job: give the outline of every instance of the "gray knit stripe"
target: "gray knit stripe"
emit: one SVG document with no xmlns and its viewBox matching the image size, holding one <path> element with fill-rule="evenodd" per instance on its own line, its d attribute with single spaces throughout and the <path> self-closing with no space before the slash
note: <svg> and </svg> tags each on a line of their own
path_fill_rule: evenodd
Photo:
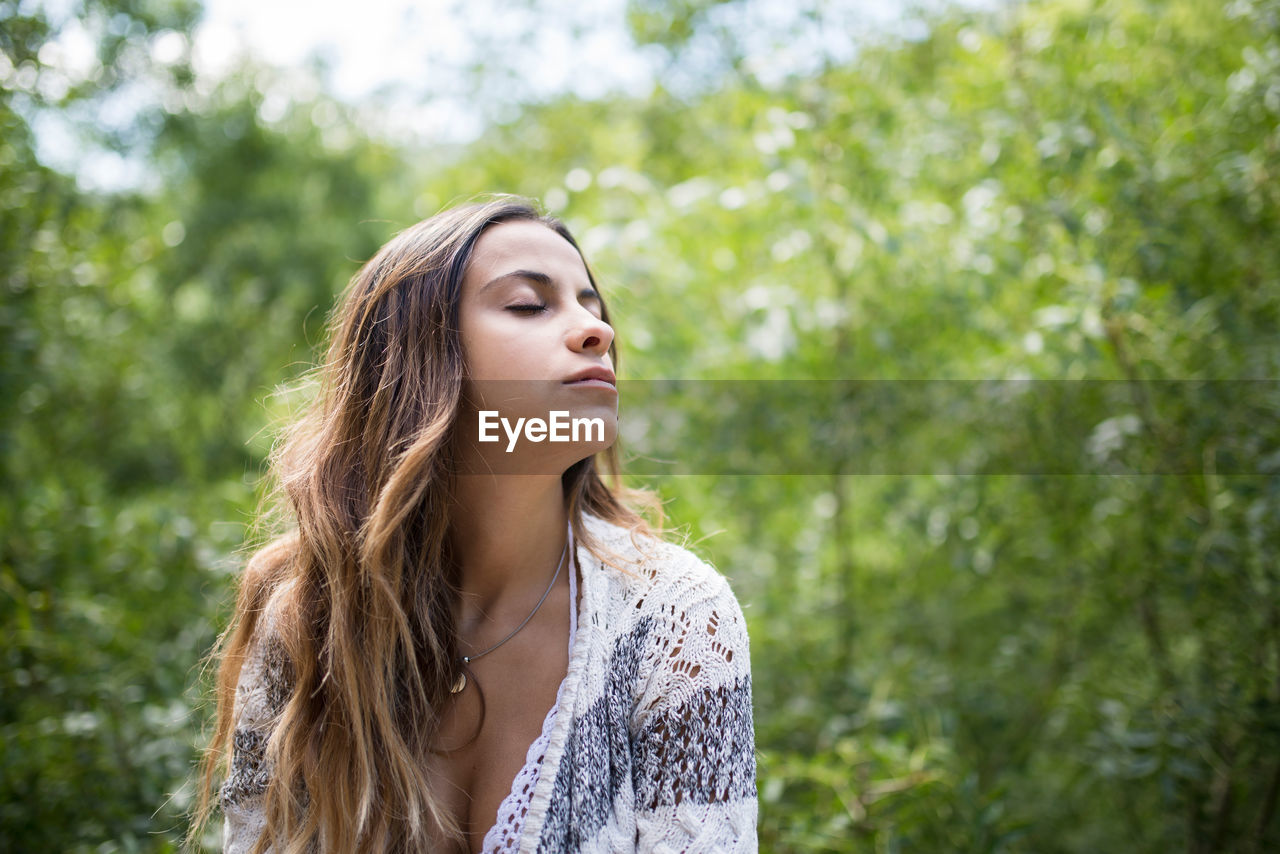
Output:
<svg viewBox="0 0 1280 854">
<path fill-rule="evenodd" d="M 616 641 L 606 671 L 608 675 L 603 696 L 591 704 L 586 711 L 571 722 L 571 729 L 555 780 L 548 810 L 539 840 L 538 852 L 579 851 L 609 820 L 615 795 L 624 789 L 632 772 L 629 738 L 629 723 L 633 708 L 632 687 L 636 682 L 641 658 L 655 622 L 651 616 L 638 621 L 634 628 Z"/>
<path fill-rule="evenodd" d="M 256 694 L 250 696 L 242 713 L 247 712 L 252 721 L 239 721 L 233 733 L 233 751 L 230 772 L 219 791 L 220 804 L 225 808 L 265 792 L 270 778 L 265 753 L 270 730 L 269 721 L 278 716 L 287 702 L 293 683 L 292 671 L 284 646 L 273 634 L 262 642 L 262 646 L 245 665 L 246 669 L 261 667 L 259 677 L 254 681 Z"/>
<path fill-rule="evenodd" d="M 733 685 L 701 690 L 680 705 L 650 719 L 636 739 L 633 783 L 637 807 L 650 810 L 683 803 L 710 804 L 756 797 L 756 783 L 750 676 L 745 676 Z"/>
<path fill-rule="evenodd" d="M 259 795 L 266 791 L 269 777 L 265 762 L 265 750 L 267 734 L 259 730 L 247 729 L 235 729 L 233 736 L 233 758 L 230 774 L 221 787 L 219 794 L 223 809 L 233 806 L 245 799 Z"/>
</svg>

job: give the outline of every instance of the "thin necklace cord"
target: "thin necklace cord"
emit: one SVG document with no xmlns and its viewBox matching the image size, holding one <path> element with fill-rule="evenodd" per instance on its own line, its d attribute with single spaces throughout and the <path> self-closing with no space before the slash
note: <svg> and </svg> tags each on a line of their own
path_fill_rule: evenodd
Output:
<svg viewBox="0 0 1280 854">
<path fill-rule="evenodd" d="M 529 614 L 516 628 L 500 641 L 479 653 L 462 657 L 461 661 L 464 669 L 473 661 L 495 650 L 510 640 L 525 627 L 541 607 L 555 585 L 569 550 L 569 545 L 572 540 L 572 528 L 570 527 L 565 545 L 551 580 L 538 602 Z M 460 672 L 451 689 L 451 693 L 460 693 L 466 686 L 466 674 Z"/>
</svg>

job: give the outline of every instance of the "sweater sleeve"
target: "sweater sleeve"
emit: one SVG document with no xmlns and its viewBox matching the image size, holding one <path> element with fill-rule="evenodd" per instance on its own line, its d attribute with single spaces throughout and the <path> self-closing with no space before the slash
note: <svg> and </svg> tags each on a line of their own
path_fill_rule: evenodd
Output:
<svg viewBox="0 0 1280 854">
<path fill-rule="evenodd" d="M 258 642 L 253 645 L 241 671 L 237 686 L 231 767 L 227 778 L 220 789 L 219 797 L 224 817 L 224 854 L 247 854 L 253 850 L 266 825 L 263 798 L 269 778 L 266 749 L 272 723 L 284 704 L 287 681 L 284 676 L 283 653 L 271 642 Z"/>
<path fill-rule="evenodd" d="M 679 852 L 747 852 L 756 850 L 757 793 L 748 637 L 742 611 L 724 579 L 702 564 L 706 572 L 693 591 L 673 595 L 658 608 L 645 668 L 649 674 L 637 710 L 633 739 L 633 763 L 638 852 L 660 854 Z"/>
</svg>

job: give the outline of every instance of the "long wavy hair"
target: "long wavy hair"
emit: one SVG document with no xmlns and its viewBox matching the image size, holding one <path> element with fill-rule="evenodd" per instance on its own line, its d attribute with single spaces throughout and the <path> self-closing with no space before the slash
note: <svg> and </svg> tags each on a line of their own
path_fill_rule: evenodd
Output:
<svg viewBox="0 0 1280 854">
<path fill-rule="evenodd" d="M 448 537 L 452 480 L 451 440 L 459 417 L 465 373 L 458 314 L 464 274 L 479 235 L 498 223 L 522 219 L 542 223 L 579 249 L 568 229 L 524 199 L 505 196 L 444 211 L 393 237 L 353 278 L 330 319 L 328 354 L 317 370 L 319 391 L 310 407 L 276 446 L 271 459 L 276 499 L 291 527 L 252 556 L 241 578 L 234 613 L 211 656 L 218 661 L 216 726 L 202 765 L 202 784 L 190 839 L 197 839 L 213 812 L 213 787 L 229 766 L 236 722 L 233 718 L 237 683 L 265 613 L 272 614 L 272 640 L 284 652 L 290 690 L 269 737 L 266 755 L 271 774 L 263 799 L 267 828 L 255 850 L 367 852 L 421 850 L 432 831 L 464 839 L 425 763 L 438 730 L 441 711 L 457 673 L 457 634 L 452 613 L 457 577 Z M 648 528 L 633 506 L 658 509 L 648 494 L 622 488 L 615 447 L 572 465 L 561 477 L 575 538 L 598 551 L 582 519 L 587 512 L 636 531 Z"/>
</svg>

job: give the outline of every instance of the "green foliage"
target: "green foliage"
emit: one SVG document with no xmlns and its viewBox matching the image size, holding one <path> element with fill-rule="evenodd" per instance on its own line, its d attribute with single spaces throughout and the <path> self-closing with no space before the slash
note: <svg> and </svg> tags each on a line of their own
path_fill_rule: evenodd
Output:
<svg viewBox="0 0 1280 854">
<path fill-rule="evenodd" d="M 326 310 L 348 276 L 394 231 L 454 200 L 489 190 L 537 195 L 576 229 L 617 320 L 624 378 L 656 380 L 641 410 L 622 408 L 637 454 L 679 452 L 682 475 L 648 475 L 696 546 L 730 576 L 750 622 L 760 764 L 761 849 L 771 851 L 1267 851 L 1280 846 L 1280 484 L 1279 480 L 1280 248 L 1280 7 L 1273 2 L 1060 2 L 933 15 L 926 37 L 862 45 L 855 58 L 766 84 L 730 24 L 740 3 L 630 3 L 635 39 L 665 46 L 670 64 L 651 95 L 533 104 L 464 151 L 399 149 L 367 137 L 350 109 L 319 96 L 265 122 L 260 68 L 138 123 L 156 189 L 93 195 L 35 161 L 28 124 L 37 87 L 7 88 L 0 106 L 0 332 L 0 466 L 1 743 L 0 848 L 47 850 L 167 850 L 178 838 L 203 708 L 198 662 L 217 630 L 276 414 L 291 403 L 270 393 L 310 365 Z M 3 6 L 5 51 L 13 68 L 36 62 L 51 25 Z M 718 476 L 714 465 L 804 460 L 804 466 L 756 476 Z M 691 69 L 690 47 L 710 33 L 728 61 Z M 828 402 L 795 380 L 859 381 Z M 127 41 L 185 23 L 138 15 Z"/>
<path fill-rule="evenodd" d="M 190 772 L 203 713 L 198 664 L 212 643 L 250 513 L 264 449 L 262 401 L 275 381 L 307 364 L 332 292 L 387 236 L 389 228 L 349 214 L 386 207 L 377 195 L 393 185 L 398 156 L 367 142 L 341 150 L 326 146 L 312 126 L 268 128 L 255 116 L 256 98 L 232 82 L 201 110 L 143 122 L 159 129 L 146 145 L 165 190 L 151 194 L 91 195 L 35 162 L 31 133 L 14 107 L 24 93 L 8 89 L 0 110 L 6 132 L 0 147 L 0 248 L 5 272 L 0 373 L 3 497 L 0 501 L 0 612 L 5 626 L 0 708 L 4 761 L 0 784 L 0 850 L 168 850 L 182 834 L 191 789 L 179 789 Z"/>
</svg>

